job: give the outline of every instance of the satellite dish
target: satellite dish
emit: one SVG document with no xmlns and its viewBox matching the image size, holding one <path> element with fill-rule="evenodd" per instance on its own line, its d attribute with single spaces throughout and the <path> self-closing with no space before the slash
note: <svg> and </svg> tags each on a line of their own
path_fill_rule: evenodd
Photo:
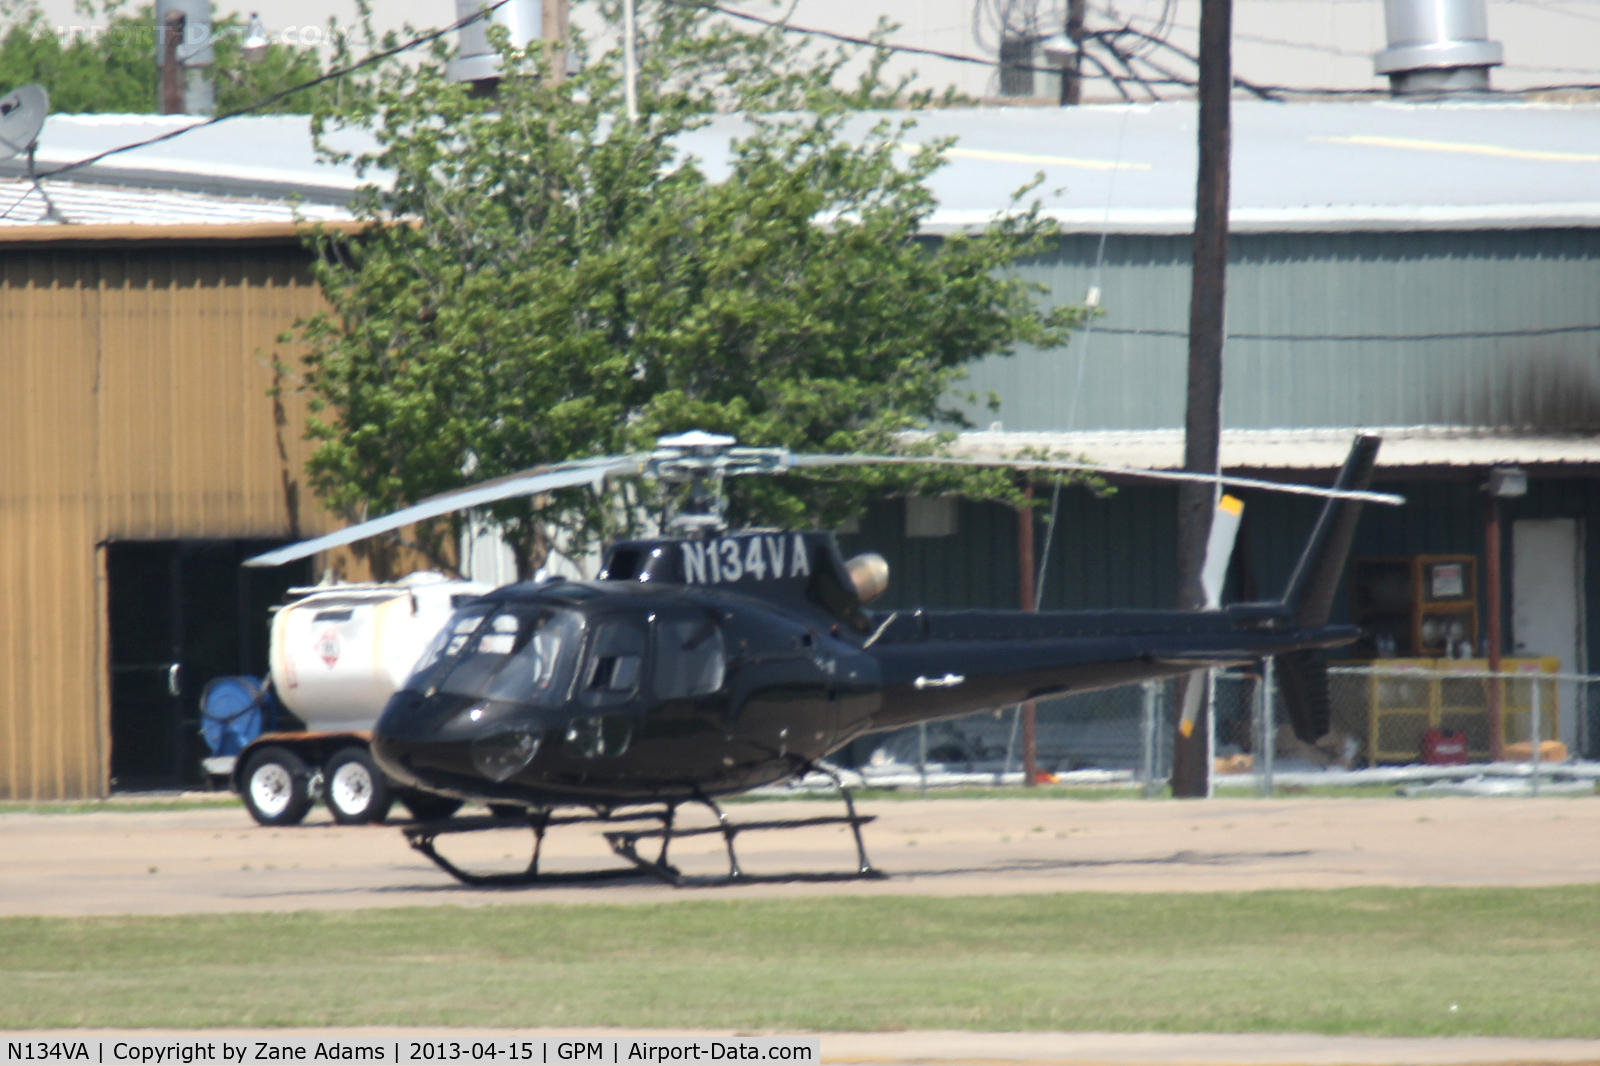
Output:
<svg viewBox="0 0 1600 1066">
<path fill-rule="evenodd" d="M 40 86 L 31 84 L 22 86 L 0 99 L 0 159 L 7 159 L 26 152 L 35 143 L 49 111 L 48 93 Z"/>
</svg>

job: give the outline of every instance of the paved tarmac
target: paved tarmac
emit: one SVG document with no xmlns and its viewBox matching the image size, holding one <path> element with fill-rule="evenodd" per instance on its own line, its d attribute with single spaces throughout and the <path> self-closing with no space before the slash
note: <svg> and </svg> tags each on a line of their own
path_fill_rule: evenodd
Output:
<svg viewBox="0 0 1600 1066">
<path fill-rule="evenodd" d="M 862 807 L 879 818 L 864 829 L 868 852 L 887 880 L 837 884 L 795 883 L 677 890 L 645 878 L 585 885 L 552 884 L 506 890 L 464 888 L 408 847 L 397 826 L 338 827 L 320 810 L 303 826 L 275 829 L 256 826 L 241 808 L 0 816 L 0 915 L 160 914 L 476 904 L 516 900 L 647 902 L 715 897 L 862 894 L 968 895 L 1088 891 L 1237 891 L 1270 888 L 1331 888 L 1364 885 L 1537 885 L 1600 883 L 1600 798 L 1495 799 L 1443 797 L 1420 799 L 1223 799 L 1201 802 L 1037 799 L 871 801 Z M 855 853 L 845 828 L 829 826 L 780 833 L 745 833 L 738 840 L 746 871 L 850 870 Z M 487 871 L 525 866 L 532 834 L 519 829 L 445 839 L 440 848 L 472 868 Z M 617 866 L 597 826 L 553 829 L 546 844 L 542 869 L 567 871 Z M 719 837 L 707 836 L 673 844 L 672 859 L 688 872 L 711 873 L 726 870 Z M 835 811 L 836 804 L 809 801 L 731 805 L 735 820 L 812 816 Z"/>
<path fill-rule="evenodd" d="M 880 1033 L 822 1033 L 819 1038 L 823 1066 L 1218 1066 L 1529 1066 L 1545 1063 L 1600 1063 L 1600 1041 L 1499 1038 L 1399 1038 L 1326 1036 L 1310 1034 L 1006 1033 L 959 1031 L 907 1031 Z M 648 1030 L 586 1028 L 453 1030 L 354 1027 L 317 1029 L 105 1030 L 56 1030 L 7 1032 L 5 1040 L 138 1040 L 146 1043 L 259 1039 L 378 1040 L 482 1040 L 487 1039 L 665 1041 L 716 1040 L 732 1037 L 812 1035 L 724 1030 Z"/>
</svg>

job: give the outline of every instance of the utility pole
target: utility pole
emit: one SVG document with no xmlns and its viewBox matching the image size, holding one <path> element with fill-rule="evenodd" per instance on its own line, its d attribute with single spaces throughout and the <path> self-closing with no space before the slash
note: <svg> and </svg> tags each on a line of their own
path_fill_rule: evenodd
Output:
<svg viewBox="0 0 1600 1066">
<path fill-rule="evenodd" d="M 1069 0 L 1065 30 L 1074 47 L 1072 56 L 1061 66 L 1060 106 L 1075 106 L 1081 104 L 1081 69 L 1085 16 L 1087 0 Z"/>
<path fill-rule="evenodd" d="M 1487 670 L 1497 675 L 1502 670 L 1501 585 L 1502 524 L 1499 497 L 1490 491 L 1488 497 L 1485 531 L 1486 645 Z M 1489 755 L 1491 763 L 1504 760 L 1503 690 L 1499 678 L 1492 678 L 1486 685 L 1486 707 L 1489 730 Z"/>
<path fill-rule="evenodd" d="M 566 78 L 567 58 L 566 44 L 569 26 L 568 14 L 569 0 L 546 0 L 543 4 L 543 39 L 552 45 L 549 55 L 551 66 L 551 80 L 553 84 L 560 84 Z"/>
<path fill-rule="evenodd" d="M 1034 611 L 1038 608 L 1035 599 L 1035 583 L 1034 520 L 1032 507 L 1019 505 L 1016 509 L 1018 524 L 1019 587 L 1019 603 L 1023 611 Z M 1035 787 L 1037 783 L 1036 720 L 1036 704 L 1030 699 L 1022 704 L 1020 710 L 1023 748 L 1024 787 Z M 1033 494 L 1032 484 L 1024 484 L 1023 491 L 1025 498 L 1031 501 Z"/>
<path fill-rule="evenodd" d="M 174 9 L 169 11 L 160 25 L 161 35 L 161 63 L 159 83 L 159 113 L 164 114 L 186 114 L 186 71 L 179 59 L 179 46 L 183 39 L 186 26 L 186 16 L 182 10 Z"/>
<path fill-rule="evenodd" d="M 625 107 L 629 123 L 636 125 L 639 119 L 637 96 L 636 30 L 634 0 L 623 0 L 623 47 L 625 79 Z"/>
<path fill-rule="evenodd" d="M 1200 37 L 1198 168 L 1191 295 L 1184 470 L 1212 474 L 1219 473 L 1219 455 L 1230 188 L 1231 122 L 1231 0 L 1201 0 Z M 1179 486 L 1177 539 L 1178 607 L 1202 609 L 1206 602 L 1200 579 L 1216 496 L 1214 487 L 1198 484 Z M 1211 708 L 1202 694 L 1198 714 L 1187 731 L 1180 725 L 1174 740 L 1173 796 L 1194 798 L 1206 796 L 1212 767 L 1208 764 L 1207 740 Z M 1204 684 L 1203 672 L 1188 674 L 1185 685 Z"/>
<path fill-rule="evenodd" d="M 165 114 L 212 114 L 215 109 L 215 90 L 209 71 L 214 62 L 211 0 L 156 0 L 154 7 L 156 38 L 155 58 L 158 64 L 157 100 L 158 112 Z"/>
</svg>

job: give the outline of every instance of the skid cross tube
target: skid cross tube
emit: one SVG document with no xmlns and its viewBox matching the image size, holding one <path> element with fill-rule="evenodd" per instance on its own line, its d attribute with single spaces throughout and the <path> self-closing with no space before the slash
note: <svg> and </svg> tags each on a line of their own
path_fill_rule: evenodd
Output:
<svg viewBox="0 0 1600 1066">
<path fill-rule="evenodd" d="M 550 826 L 604 821 L 608 822 L 655 819 L 671 825 L 671 807 L 664 811 L 650 811 L 612 816 L 586 815 L 556 817 L 545 811 L 530 811 L 526 817 L 478 816 L 458 817 L 419 823 L 402 829 L 410 845 L 461 883 L 473 887 L 510 887 L 544 883 L 577 883 L 639 876 L 641 871 L 633 866 L 591 871 L 540 873 L 539 863 L 544 837 Z M 461 868 L 439 853 L 435 846 L 436 838 L 447 835 L 514 828 L 530 828 L 534 835 L 534 846 L 528 866 L 524 871 L 492 874 L 475 874 Z"/>
<path fill-rule="evenodd" d="M 841 788 L 848 812 L 844 815 L 742 822 L 732 822 L 715 802 L 705 796 L 695 798 L 717 816 L 717 825 L 680 830 L 676 824 L 677 801 L 658 809 L 626 814 L 555 816 L 547 811 L 531 811 L 525 816 L 466 816 L 420 823 L 402 828 L 408 844 L 462 884 L 474 887 L 513 887 L 540 884 L 571 884 L 649 875 L 676 887 L 734 884 L 878 879 L 887 876 L 870 864 L 860 829 L 876 817 L 857 813 L 850 790 Z M 742 832 L 806 828 L 826 825 L 849 825 L 853 835 L 857 861 L 855 871 L 749 874 L 740 867 L 734 840 Z M 658 829 L 618 829 L 603 834 L 614 853 L 628 861 L 629 866 L 598 870 L 550 873 L 539 870 L 543 840 L 552 826 L 602 822 L 607 823 L 658 821 Z M 527 868 L 515 872 L 480 874 L 465 870 L 437 851 L 436 839 L 447 835 L 519 828 L 531 829 L 535 840 Z M 711 834 L 722 835 L 730 867 L 727 875 L 685 875 L 667 860 L 672 840 Z M 660 838 L 661 845 L 654 860 L 639 853 L 639 842 Z"/>
<path fill-rule="evenodd" d="M 615 853 L 633 863 L 637 869 L 676 887 L 789 882 L 824 882 L 882 878 L 886 875 L 872 866 L 866 854 L 860 828 L 875 819 L 874 815 L 857 814 L 849 789 L 840 788 L 847 807 L 847 814 L 799 819 L 780 819 L 751 822 L 734 822 L 708 797 L 697 797 L 717 818 L 717 825 L 691 829 L 675 829 L 670 811 L 662 817 L 662 828 L 651 830 L 620 830 L 605 832 L 605 837 Z M 742 832 L 804 828 L 824 825 L 847 825 L 851 828 L 857 853 L 857 868 L 853 871 L 800 872 L 777 874 L 749 874 L 739 865 L 734 839 Z M 686 875 L 665 861 L 668 845 L 674 839 L 720 833 L 728 853 L 729 871 L 727 875 Z M 639 842 L 659 838 L 662 842 L 659 860 L 651 861 L 639 853 Z"/>
</svg>

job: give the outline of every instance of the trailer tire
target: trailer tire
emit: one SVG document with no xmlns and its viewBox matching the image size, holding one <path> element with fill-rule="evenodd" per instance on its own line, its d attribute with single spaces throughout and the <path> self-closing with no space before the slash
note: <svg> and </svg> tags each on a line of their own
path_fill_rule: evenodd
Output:
<svg viewBox="0 0 1600 1066">
<path fill-rule="evenodd" d="M 303 760 L 293 752 L 283 747 L 271 746 L 261 749 L 252 755 L 241 778 L 241 794 L 248 811 L 258 823 L 265 826 L 284 826 L 297 824 L 303 820 L 312 803 L 309 785 L 310 774 Z"/>
<path fill-rule="evenodd" d="M 393 795 L 387 780 L 365 748 L 352 745 L 336 752 L 327 762 L 324 769 L 324 791 L 327 805 L 336 822 L 346 825 L 382 823 L 393 803 Z"/>
<path fill-rule="evenodd" d="M 438 820 L 450 817 L 464 804 L 463 800 L 418 790 L 408 790 L 400 794 L 400 800 L 415 820 L 421 822 Z"/>
</svg>

